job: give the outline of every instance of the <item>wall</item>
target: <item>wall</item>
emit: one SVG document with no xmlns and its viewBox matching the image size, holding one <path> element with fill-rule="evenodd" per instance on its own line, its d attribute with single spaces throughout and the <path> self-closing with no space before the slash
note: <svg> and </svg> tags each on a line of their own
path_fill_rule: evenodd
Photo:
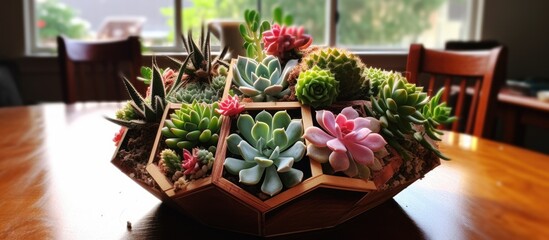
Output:
<svg viewBox="0 0 549 240">
<path fill-rule="evenodd" d="M 507 45 L 509 49 L 508 74 L 508 78 L 539 77 L 549 78 L 549 60 L 546 59 L 549 55 L 549 28 L 546 23 L 549 23 L 549 15 L 547 11 L 549 8 L 549 1 L 545 0 L 529 0 L 525 1 L 515 0 L 485 0 L 485 9 L 482 27 L 482 39 L 495 39 Z"/>
<path fill-rule="evenodd" d="M 2 7 L 0 7 L 0 29 L 1 33 L 0 42 L 0 59 L 12 59 L 17 58 L 23 56 L 24 52 L 24 34 L 23 13 L 23 0 L 4 0 L 2 3 Z"/>
</svg>

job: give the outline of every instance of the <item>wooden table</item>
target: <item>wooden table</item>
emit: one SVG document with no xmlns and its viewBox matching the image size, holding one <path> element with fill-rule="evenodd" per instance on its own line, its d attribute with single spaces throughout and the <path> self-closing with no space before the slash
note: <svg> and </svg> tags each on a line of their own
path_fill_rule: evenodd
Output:
<svg viewBox="0 0 549 240">
<path fill-rule="evenodd" d="M 4 108 L 0 112 L 0 239 L 153 239 L 158 238 L 215 239 L 224 238 L 241 239 L 250 237 L 205 227 L 164 205 L 112 166 L 110 160 L 115 148 L 111 139 L 119 127 L 102 119 L 102 115 L 112 115 L 121 104 L 80 104 L 67 106 L 62 104 L 48 104 L 30 107 Z M 504 144 L 455 133 L 447 133 L 441 145 L 442 150 L 453 160 L 445 162 L 391 200 L 363 214 L 336 228 L 286 236 L 291 239 L 349 238 L 419 239 L 549 239 L 549 156 Z M 132 227 L 127 229 L 128 220 Z"/>
</svg>

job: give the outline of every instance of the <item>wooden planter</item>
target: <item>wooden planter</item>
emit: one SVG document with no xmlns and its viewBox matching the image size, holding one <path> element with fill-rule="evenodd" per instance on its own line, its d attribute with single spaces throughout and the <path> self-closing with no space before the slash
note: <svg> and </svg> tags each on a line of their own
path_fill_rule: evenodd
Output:
<svg viewBox="0 0 549 240">
<path fill-rule="evenodd" d="M 395 187 L 387 187 L 386 183 L 401 167 L 403 160 L 394 152 L 395 159 L 385 166 L 383 173 L 375 175 L 373 180 L 369 181 L 324 173 L 321 164 L 305 156 L 300 162 L 301 166 L 307 168 L 302 182 L 296 186 L 289 188 L 266 200 L 262 200 L 225 177 L 223 164 L 227 153 L 226 139 L 231 132 L 231 124 L 236 121 L 223 116 L 215 159 L 210 176 L 192 182 L 183 190 L 175 191 L 171 180 L 161 173 L 155 162 L 159 152 L 158 143 L 162 139 L 161 130 L 168 115 L 181 106 L 171 104 L 165 111 L 147 167 L 147 170 L 161 188 L 161 199 L 203 224 L 216 228 L 258 236 L 272 236 L 334 227 L 368 210 L 393 197 L 417 179 L 410 179 Z M 251 102 L 243 103 L 247 112 L 256 113 L 262 110 L 270 111 L 287 110 L 293 114 L 299 113 L 301 116 L 291 116 L 302 119 L 304 129 L 314 125 L 314 119 L 311 109 L 296 102 Z M 365 103 L 361 101 L 357 102 L 335 103 L 332 107 L 341 109 L 346 106 Z M 233 71 L 231 66 L 227 80 L 224 98 L 228 95 Z M 420 173 L 424 174 L 439 164 L 438 158 Z"/>
</svg>

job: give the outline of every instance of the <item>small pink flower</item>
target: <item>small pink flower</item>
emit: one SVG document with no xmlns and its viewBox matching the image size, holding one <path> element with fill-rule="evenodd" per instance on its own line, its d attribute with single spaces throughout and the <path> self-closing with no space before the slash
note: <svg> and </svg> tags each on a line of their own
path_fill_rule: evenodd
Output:
<svg viewBox="0 0 549 240">
<path fill-rule="evenodd" d="M 181 165 L 184 170 L 183 174 L 187 175 L 190 175 L 196 173 L 200 168 L 198 161 L 198 148 L 194 148 L 192 153 L 186 149 L 183 149 L 183 160 Z"/>
<path fill-rule="evenodd" d="M 229 95 L 226 99 L 221 102 L 220 101 L 219 108 L 215 110 L 220 114 L 226 116 L 235 116 L 239 114 L 244 110 L 244 106 L 240 104 L 238 96 L 231 96 Z"/>
<path fill-rule="evenodd" d="M 263 41 L 267 54 L 272 55 L 279 57 L 283 57 L 287 53 L 293 50 L 301 50 L 306 48 L 310 46 L 312 42 L 312 37 L 309 35 L 304 33 L 304 27 L 291 27 L 281 26 L 277 24 L 274 24 L 271 29 L 263 33 Z"/>
<path fill-rule="evenodd" d="M 120 143 L 124 134 L 125 130 L 124 126 L 123 128 L 122 126 L 119 131 L 115 134 L 114 138 L 112 139 L 115 144 L 115 146 L 118 146 Z"/>
</svg>

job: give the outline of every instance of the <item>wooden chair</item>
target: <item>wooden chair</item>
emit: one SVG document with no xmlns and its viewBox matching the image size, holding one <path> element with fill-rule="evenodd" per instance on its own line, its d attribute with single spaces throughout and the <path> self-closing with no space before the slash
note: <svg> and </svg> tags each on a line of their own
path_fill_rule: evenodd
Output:
<svg viewBox="0 0 549 240">
<path fill-rule="evenodd" d="M 486 51 L 446 51 L 427 49 L 420 44 L 412 44 L 410 48 L 407 63 L 407 77 L 409 82 L 428 86 L 427 91 L 429 95 L 435 94 L 438 87 L 444 87 L 443 100 L 448 102 L 451 92 L 458 96 L 454 103 L 449 102 L 453 108 L 453 113 L 459 119 L 451 125 L 451 131 L 464 132 L 479 137 L 495 138 L 497 94 L 505 81 L 507 52 L 504 46 L 497 47 Z M 464 112 L 466 95 L 467 91 L 473 96 L 470 102 L 468 112 Z M 424 85 L 420 80 L 420 76 L 428 75 Z"/>
<path fill-rule="evenodd" d="M 57 36 L 58 50 L 58 58 L 61 72 L 63 100 L 67 103 L 73 103 L 77 101 L 117 101 L 129 99 L 121 77 L 121 74 L 131 81 L 141 94 L 145 92 L 145 85 L 137 80 L 141 64 L 141 49 L 140 42 L 138 37 L 130 37 L 124 40 L 108 41 L 84 41 L 69 39 L 62 36 Z"/>
</svg>

